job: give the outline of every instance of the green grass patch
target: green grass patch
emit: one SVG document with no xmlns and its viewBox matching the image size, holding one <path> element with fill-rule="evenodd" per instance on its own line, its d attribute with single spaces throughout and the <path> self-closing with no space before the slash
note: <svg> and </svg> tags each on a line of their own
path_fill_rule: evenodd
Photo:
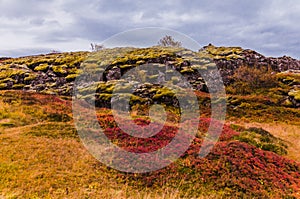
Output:
<svg viewBox="0 0 300 199">
<path fill-rule="evenodd" d="M 44 136 L 52 138 L 78 138 L 77 132 L 74 126 L 70 124 L 66 123 L 56 122 L 54 123 L 49 123 L 43 124 L 43 123 L 33 127 L 25 133 L 26 135 L 39 136 Z"/>
<path fill-rule="evenodd" d="M 243 129 L 238 127 L 239 126 L 235 126 L 235 129 L 239 130 L 243 130 L 242 131 L 239 136 L 236 136 L 235 139 L 249 144 L 267 151 L 271 151 L 280 155 L 286 155 L 288 146 L 287 145 L 284 141 L 272 135 L 272 134 L 265 130 L 261 128 L 252 127 L 247 129 Z"/>
</svg>

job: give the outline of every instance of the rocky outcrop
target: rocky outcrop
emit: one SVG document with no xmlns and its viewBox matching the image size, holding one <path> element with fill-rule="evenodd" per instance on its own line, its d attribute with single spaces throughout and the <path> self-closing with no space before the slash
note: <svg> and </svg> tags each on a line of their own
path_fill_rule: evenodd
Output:
<svg viewBox="0 0 300 199">
<path fill-rule="evenodd" d="M 73 91 L 73 86 L 75 78 L 82 72 L 82 68 L 91 67 L 91 71 L 98 71 L 94 74 L 104 74 L 100 77 L 96 77 L 97 81 L 106 83 L 108 88 L 114 80 L 118 81 L 122 76 L 132 69 L 142 65 L 148 64 L 165 70 L 158 72 L 152 68 L 152 74 L 147 74 L 142 70 L 136 72 L 149 83 L 148 86 L 142 85 L 138 85 L 133 93 L 137 97 L 136 100 L 143 101 L 145 98 L 153 104 L 153 98 L 168 103 L 178 103 L 174 100 L 172 95 L 161 87 L 156 86 L 163 80 L 168 79 L 174 85 L 180 86 L 183 82 L 171 76 L 174 71 L 178 72 L 187 79 L 194 89 L 204 92 L 209 92 L 208 88 L 204 79 L 207 78 L 211 79 L 211 87 L 218 83 L 218 77 L 212 70 L 216 65 L 226 86 L 236 81 L 232 77 L 235 72 L 239 67 L 244 66 L 259 68 L 270 68 L 275 73 L 288 72 L 294 74 L 300 71 L 300 61 L 286 56 L 276 58 L 266 57 L 252 50 L 245 50 L 239 47 L 217 47 L 210 45 L 204 47 L 196 53 L 182 49 L 175 49 L 156 47 L 143 49 L 127 48 L 106 49 L 99 52 L 97 56 L 87 58 L 89 54 L 88 52 L 68 53 L 57 53 L 45 55 L 25 57 L 15 59 L 11 58 L 0 58 L 0 90 L 16 89 L 31 90 L 43 93 L 63 95 L 71 95 Z M 104 88 L 98 96 L 99 104 L 106 104 L 106 101 L 110 99 L 111 93 Z M 294 107 L 299 107 L 299 99 L 290 94 L 287 98 Z M 298 80 L 294 80 L 290 90 L 298 90 L 300 84 Z M 290 85 L 290 78 L 283 78 L 282 81 Z M 165 97 L 160 93 L 166 93 Z"/>
<path fill-rule="evenodd" d="M 239 47 L 216 47 L 210 44 L 210 45 L 204 47 L 202 50 L 206 51 L 212 58 L 218 67 L 223 78 L 225 84 L 230 84 L 232 80 L 230 78 L 236 70 L 238 68 L 242 66 L 246 66 L 260 68 L 264 68 L 269 67 L 275 72 L 283 72 L 288 70 L 293 71 L 300 71 L 300 61 L 287 56 L 280 57 L 276 58 L 270 57 L 266 57 L 263 55 L 252 50 L 247 49 L 245 50 Z"/>
<path fill-rule="evenodd" d="M 75 53 L 55 53 L 44 55 L 23 57 L 19 58 L 6 58 L 0 59 L 0 90 L 8 90 L 12 89 L 19 90 L 27 90 L 34 91 L 47 94 L 70 95 L 72 94 L 73 80 L 74 82 L 75 77 L 79 75 L 79 71 L 80 65 L 85 58 L 88 53 L 86 52 L 77 52 Z"/>
</svg>

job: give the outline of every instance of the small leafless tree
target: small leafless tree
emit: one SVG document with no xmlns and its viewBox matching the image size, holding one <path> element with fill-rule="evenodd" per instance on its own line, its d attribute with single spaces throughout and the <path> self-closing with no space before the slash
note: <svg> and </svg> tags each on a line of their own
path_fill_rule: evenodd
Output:
<svg viewBox="0 0 300 199">
<path fill-rule="evenodd" d="M 169 35 L 167 35 L 165 36 L 159 40 L 158 45 L 166 47 L 182 47 L 182 43 L 179 41 L 175 41 L 173 37 Z"/>
</svg>

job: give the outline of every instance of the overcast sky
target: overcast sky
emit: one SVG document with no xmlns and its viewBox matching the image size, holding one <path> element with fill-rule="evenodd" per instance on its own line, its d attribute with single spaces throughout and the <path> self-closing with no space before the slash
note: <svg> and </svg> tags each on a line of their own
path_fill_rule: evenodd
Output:
<svg viewBox="0 0 300 199">
<path fill-rule="evenodd" d="M 90 43 L 100 43 L 104 40 L 120 32 L 136 28 L 151 27 L 161 27 L 175 30 L 184 34 L 195 40 L 202 46 L 212 43 L 217 46 L 239 46 L 252 49 L 268 56 L 279 56 L 288 55 L 300 59 L 300 1 L 294 0 L 198 0 L 151 0 L 62 0 L 0 0 L 0 56 L 16 56 L 46 53 L 52 50 L 67 51 L 90 50 Z"/>
</svg>

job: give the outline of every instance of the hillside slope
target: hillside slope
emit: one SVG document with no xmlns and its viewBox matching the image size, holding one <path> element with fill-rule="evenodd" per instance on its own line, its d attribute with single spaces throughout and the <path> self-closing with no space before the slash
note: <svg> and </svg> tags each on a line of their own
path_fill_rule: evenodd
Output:
<svg viewBox="0 0 300 199">
<path fill-rule="evenodd" d="M 54 96 L 17 91 L 1 91 L 0 126 L 1 154 L 0 161 L 1 180 L 0 187 L 1 193 L 8 197 L 21 198 L 29 198 L 33 197 L 44 198 L 57 198 L 112 197 L 142 198 L 147 196 L 157 198 L 165 197 L 170 198 L 208 197 L 210 194 L 214 198 L 222 197 L 235 198 L 245 197 L 266 198 L 297 196 L 300 182 L 300 164 L 281 156 L 288 152 L 287 143 L 263 130 L 258 128 L 245 129 L 241 127 L 226 125 L 218 142 L 211 153 L 205 158 L 198 157 L 198 152 L 202 142 L 202 135 L 206 132 L 211 120 L 206 118 L 201 118 L 199 125 L 199 132 L 190 147 L 182 157 L 169 166 L 161 170 L 144 174 L 132 174 L 120 172 L 108 168 L 94 159 L 83 146 L 80 141 L 72 122 L 71 101 Z M 142 140 L 124 136 L 124 132 L 117 128 L 109 109 L 99 109 L 97 113 L 100 123 L 111 141 L 128 150 L 138 152 L 148 152 L 164 146 L 176 134 L 176 128 L 168 125 L 156 136 L 150 139 Z M 146 125 L 149 121 L 146 117 L 137 117 L 136 122 L 141 125 Z"/>
<path fill-rule="evenodd" d="M 299 61 L 289 57 L 275 58 L 268 58 L 253 51 L 234 47 L 217 47 L 210 45 L 194 53 L 185 49 L 154 47 L 142 49 L 130 48 L 106 49 L 93 54 L 85 52 L 61 53 L 0 60 L 0 148 L 2 152 L 0 158 L 0 195 L 9 198 L 166 198 L 300 198 L 300 158 L 295 151 L 299 139 L 300 119 L 300 84 Z M 96 78 L 94 84 L 80 88 L 78 97 L 89 103 L 95 97 L 97 119 L 110 141 L 128 151 L 142 153 L 154 151 L 167 145 L 177 133 L 178 128 L 176 124 L 181 115 L 176 95 L 165 87 L 159 85 L 159 77 L 154 70 L 152 75 L 144 76 L 145 84 L 139 84 L 129 93 L 131 116 L 136 124 L 143 126 L 150 124 L 149 105 L 156 104 L 164 104 L 167 111 L 167 122 L 162 130 L 156 135 L 146 139 L 131 137 L 119 127 L 112 114 L 110 102 L 117 83 L 124 83 L 121 76 L 143 64 L 159 68 L 169 67 L 186 77 L 196 92 L 202 117 L 188 122 L 199 122 L 197 135 L 188 150 L 175 162 L 163 169 L 145 174 L 133 174 L 121 172 L 110 168 L 96 161 L 83 146 L 76 131 L 72 113 L 72 95 L 76 78 L 86 70 L 94 72 Z M 218 141 L 207 157 L 201 159 L 198 154 L 209 125 L 215 123 L 210 117 L 212 101 L 208 92 L 208 86 L 204 80 L 206 74 L 198 71 L 210 71 L 215 65 L 219 68 L 225 86 L 227 109 L 226 124 Z M 284 135 L 277 133 L 278 128 L 285 125 L 291 127 L 283 129 Z M 174 86 L 181 85 L 177 79 L 169 79 Z M 136 69 L 136 74 L 143 77 L 144 72 Z M 272 124 L 278 127 L 273 134 Z M 166 70 L 162 77 L 171 72 Z M 269 127 L 267 131 L 260 127 Z"/>
</svg>

